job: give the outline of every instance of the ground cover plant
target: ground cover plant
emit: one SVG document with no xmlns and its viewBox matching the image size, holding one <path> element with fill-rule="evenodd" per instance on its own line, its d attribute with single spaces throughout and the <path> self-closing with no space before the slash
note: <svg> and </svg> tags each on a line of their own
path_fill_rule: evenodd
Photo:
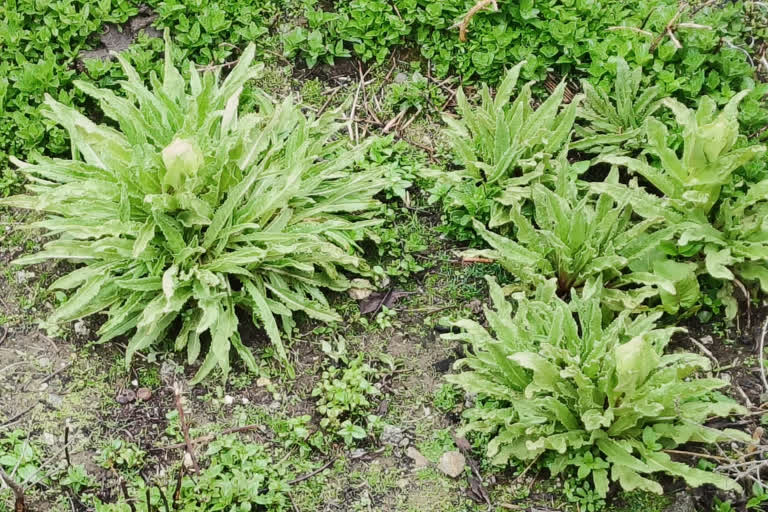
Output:
<svg viewBox="0 0 768 512">
<path fill-rule="evenodd" d="M 268 36 L 270 24 L 276 20 L 276 15 L 285 5 L 281 2 L 261 2 L 257 5 L 238 2 L 201 2 L 151 1 L 140 4 L 129 1 L 64 0 L 42 3 L 26 0 L 14 0 L 5 4 L 0 23 L 0 116 L 0 165 L 6 167 L 9 154 L 24 159 L 29 152 L 36 151 L 59 155 L 68 151 L 67 133 L 64 129 L 42 116 L 40 110 L 46 93 L 63 103 L 81 108 L 93 106 L 92 100 L 74 85 L 74 80 L 87 80 L 109 88 L 125 77 L 118 62 L 109 58 L 109 50 L 129 52 L 137 72 L 146 79 L 151 71 L 159 72 L 163 49 L 162 40 L 146 35 L 156 35 L 158 29 L 173 27 L 177 58 L 188 59 L 201 65 L 221 64 L 236 55 L 235 49 L 257 39 L 261 41 L 258 52 L 262 59 L 280 48 L 277 39 Z"/>
<path fill-rule="evenodd" d="M 749 51 L 760 47 L 752 44 L 757 39 L 765 39 L 764 6 L 759 2 L 744 0 L 723 4 L 711 2 L 687 2 L 681 5 L 675 0 L 646 0 L 628 3 L 581 1 L 565 2 L 493 2 L 413 0 L 344 0 L 327 9 L 319 0 L 304 3 L 308 26 L 286 36 L 292 40 L 289 55 L 302 54 L 310 65 L 321 56 L 328 60 L 351 53 L 367 61 L 384 61 L 397 46 L 414 47 L 425 59 L 429 59 L 437 77 L 453 72 L 466 78 L 497 82 L 503 78 L 505 69 L 523 60 L 528 61 L 522 72 L 525 79 L 544 79 L 552 69 L 560 76 L 584 75 L 595 85 L 606 87 L 613 83 L 617 68 L 610 58 L 621 55 L 633 69 L 641 65 L 646 71 L 644 86 L 658 85 L 664 94 L 672 94 L 688 102 L 706 93 L 723 103 L 735 92 L 755 84 L 755 71 Z M 759 128 L 766 119 L 765 109 L 760 109 L 760 97 L 766 93 L 764 88 L 751 96 L 745 118 L 750 129 Z M 468 23 L 462 23 L 473 6 L 479 7 Z M 460 38 L 459 26 L 468 27 Z"/>
<path fill-rule="evenodd" d="M 70 511 L 276 510 L 442 512 L 528 509 L 565 511 L 757 510 L 765 504 L 766 336 L 768 161 L 765 150 L 768 8 L 760 1 L 446 0 L 274 0 L 263 2 L 192 0 L 14 0 L 0 8 L 0 197 L 0 279 L 0 509 Z"/>
<path fill-rule="evenodd" d="M 331 115 L 307 119 L 289 99 L 277 105 L 264 95 L 259 112 L 239 117 L 238 102 L 244 83 L 261 71 L 252 65 L 254 46 L 249 47 L 223 83 L 210 71 L 201 76 L 193 66 L 188 84 L 173 66 L 168 42 L 162 83 L 155 77 L 149 90 L 129 63 L 121 58 L 128 80 L 122 84 L 130 99 L 121 99 L 109 90 L 99 90 L 86 83 L 76 84 L 99 101 L 106 114 L 119 124 L 120 131 L 96 123 L 49 97 L 45 114 L 67 128 L 73 144 L 73 160 L 43 158 L 36 164 L 17 163 L 31 179 L 30 194 L 6 198 L 2 204 L 45 212 L 49 216 L 33 225 L 62 238 L 46 243 L 42 252 L 19 259 L 16 264 L 34 264 L 48 259 L 81 261 L 86 265 L 58 279 L 51 288 L 75 291 L 50 319 L 50 323 L 69 322 L 107 309 L 109 318 L 99 330 L 99 343 L 133 331 L 126 355 L 128 364 L 135 353 L 175 336 L 174 350 L 185 350 L 189 364 L 204 356 L 196 382 L 218 367 L 226 377 L 232 348 L 253 372 L 257 366 L 251 350 L 244 345 L 238 331 L 237 308 L 244 308 L 267 332 L 281 363 L 290 366 L 275 317 L 281 318 L 284 330 L 291 334 L 293 311 L 301 311 L 318 320 L 333 321 L 340 319 L 329 307 L 321 289 L 344 290 L 352 285 L 339 269 L 367 273 L 365 262 L 353 253 L 358 239 L 376 221 L 354 215 L 377 207 L 373 197 L 384 185 L 377 170 L 350 174 L 347 169 L 362 155 L 362 147 L 338 153 L 332 137 L 338 129 Z"/>
</svg>

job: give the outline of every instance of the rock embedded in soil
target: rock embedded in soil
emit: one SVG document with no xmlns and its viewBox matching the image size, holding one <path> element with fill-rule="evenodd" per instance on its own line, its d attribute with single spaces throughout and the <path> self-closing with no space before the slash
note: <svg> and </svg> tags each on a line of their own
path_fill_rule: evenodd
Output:
<svg viewBox="0 0 768 512">
<path fill-rule="evenodd" d="M 137 398 L 142 401 L 147 401 L 151 399 L 152 395 L 151 390 L 147 388 L 139 388 L 136 393 Z"/>
<path fill-rule="evenodd" d="M 74 323 L 74 332 L 79 336 L 85 337 L 89 335 L 90 331 L 89 329 L 83 320 L 79 320 Z"/>
<path fill-rule="evenodd" d="M 395 446 L 401 446 L 401 442 L 406 438 L 401 428 L 389 425 L 386 425 L 383 429 L 380 439 L 383 444 Z"/>
<path fill-rule="evenodd" d="M 672 503 L 663 510 L 663 512 L 697 512 L 697 509 L 695 500 L 691 494 L 684 492 L 674 494 Z"/>
<path fill-rule="evenodd" d="M 463 473 L 466 462 L 465 458 L 459 451 L 450 451 L 443 454 L 438 464 L 438 469 L 451 478 L 456 478 Z"/>
<path fill-rule="evenodd" d="M 413 460 L 415 469 L 420 469 L 429 466 L 429 460 L 425 457 L 414 447 L 409 447 L 406 452 L 406 456 Z"/>
<path fill-rule="evenodd" d="M 122 390 L 117 394 L 116 399 L 117 402 L 122 405 L 135 401 L 136 397 L 136 393 L 132 390 L 127 388 Z"/>
</svg>

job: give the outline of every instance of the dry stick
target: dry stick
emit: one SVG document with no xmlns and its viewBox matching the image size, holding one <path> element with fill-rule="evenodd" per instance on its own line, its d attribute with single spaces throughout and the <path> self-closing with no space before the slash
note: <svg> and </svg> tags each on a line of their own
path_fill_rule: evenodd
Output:
<svg viewBox="0 0 768 512">
<path fill-rule="evenodd" d="M 406 110 L 402 110 L 386 124 L 382 131 L 383 134 L 387 134 L 395 126 L 400 122 L 406 113 Z"/>
<path fill-rule="evenodd" d="M 747 308 L 747 324 L 745 329 L 749 329 L 751 326 L 751 311 L 750 296 L 748 292 L 743 283 L 737 279 L 733 279 L 744 296 Z"/>
<path fill-rule="evenodd" d="M 205 444 L 217 438 L 215 437 L 236 433 L 244 432 L 261 428 L 261 424 L 252 424 L 246 426 L 226 429 L 216 434 L 211 434 L 200 437 L 193 440 L 196 445 Z M 150 451 L 161 451 L 182 448 L 186 447 L 186 443 L 178 443 L 176 444 L 153 448 L 150 448 Z"/>
<path fill-rule="evenodd" d="M 181 387 L 178 382 L 174 382 L 173 388 L 176 406 L 179 415 L 179 419 L 185 441 L 186 451 L 190 457 L 196 474 L 199 474 L 200 470 L 194 454 L 193 447 L 189 434 L 189 427 L 185 420 L 184 410 L 181 401 Z"/>
<path fill-rule="evenodd" d="M 173 510 L 176 511 L 178 507 L 178 503 L 180 496 L 182 486 L 182 482 L 184 471 L 184 466 L 183 463 L 180 467 L 179 472 L 177 479 L 177 483 L 176 488 L 174 492 L 172 504 Z"/>
<path fill-rule="evenodd" d="M 494 11 L 498 11 L 498 5 L 496 0 L 479 0 L 467 13 L 461 22 L 457 25 L 459 28 L 459 38 L 461 42 L 466 42 L 467 38 L 467 32 L 468 26 L 471 20 L 478 12 L 491 6 Z M 455 24 L 452 28 L 456 28 Z"/>
<path fill-rule="evenodd" d="M 330 95 L 326 101 L 318 111 L 317 115 L 320 116 L 330 104 L 336 96 L 339 91 L 343 86 L 337 86 L 326 93 Z"/>
<path fill-rule="evenodd" d="M 672 30 L 675 25 L 682 14 L 690 7 L 688 2 L 682 2 L 679 7 L 677 11 L 670 21 L 667 24 L 665 28 L 656 38 L 653 42 L 650 47 L 650 53 L 653 53 L 663 39 L 665 35 L 669 34 L 672 38 Z M 679 41 L 676 43 L 679 44 Z"/>
<path fill-rule="evenodd" d="M 7 337 L 8 333 L 8 328 L 4 326 L 0 326 L 0 329 L 2 329 L 2 334 L 0 337 L 0 345 L 2 345 L 5 341 Z"/>
<path fill-rule="evenodd" d="M 495 260 L 490 259 L 486 258 L 474 257 L 470 257 L 466 258 L 463 258 L 461 261 L 462 264 L 479 263 L 483 263 L 490 264 L 495 262 Z"/>
<path fill-rule="evenodd" d="M 70 428 L 68 424 L 65 426 L 64 435 L 65 457 L 67 464 L 68 469 L 71 465 L 71 462 L 69 450 L 69 436 Z"/>
<path fill-rule="evenodd" d="M 646 30 L 637 27 L 623 26 L 614 26 L 606 28 L 609 31 L 628 30 L 636 32 L 641 34 L 647 37 L 653 37 L 654 34 Z"/>
<path fill-rule="evenodd" d="M 160 494 L 162 500 L 164 504 L 165 510 L 167 512 L 171 512 L 171 511 L 166 495 L 165 491 L 161 488 L 157 482 L 153 482 L 153 484 L 158 490 Z M 149 500 L 148 498 L 148 502 L 149 504 Z"/>
<path fill-rule="evenodd" d="M 37 383 L 37 387 L 39 388 L 39 386 L 48 382 L 55 377 L 72 366 L 73 362 L 69 362 L 58 370 L 57 370 L 43 379 Z"/>
<path fill-rule="evenodd" d="M 665 453 L 672 454 L 689 456 L 693 456 L 702 458 L 706 458 L 721 461 L 730 462 L 733 460 L 726 457 L 722 457 L 708 454 L 693 452 L 677 450 L 673 450 L 664 450 Z"/>
<path fill-rule="evenodd" d="M 9 476 L 5 472 L 1 467 L 0 470 L 0 478 L 12 491 L 14 495 L 15 499 L 14 512 L 26 512 L 26 507 L 24 493 L 24 489 Z"/>
<path fill-rule="evenodd" d="M 288 482 L 287 486 L 292 486 L 308 479 L 320 473 L 332 465 L 336 461 L 337 457 L 334 457 L 321 467 L 307 474 L 301 476 L 295 479 Z"/>
<path fill-rule="evenodd" d="M 694 338 L 689 336 L 689 340 L 695 345 L 709 358 L 714 362 L 716 366 L 720 366 L 719 362 L 712 353 L 712 352 L 707 349 L 703 344 Z"/>
<path fill-rule="evenodd" d="M 14 423 L 24 415 L 36 407 L 40 402 L 39 400 L 29 407 L 8 420 L 0 425 L 0 428 L 9 426 Z"/>
<path fill-rule="evenodd" d="M 759 343 L 758 351 L 758 357 L 762 382 L 764 387 L 764 393 L 768 393 L 768 380 L 766 377 L 766 373 L 764 361 L 764 349 L 765 345 L 766 331 L 768 328 L 768 316 L 767 316 L 762 328 L 762 331 Z"/>
</svg>

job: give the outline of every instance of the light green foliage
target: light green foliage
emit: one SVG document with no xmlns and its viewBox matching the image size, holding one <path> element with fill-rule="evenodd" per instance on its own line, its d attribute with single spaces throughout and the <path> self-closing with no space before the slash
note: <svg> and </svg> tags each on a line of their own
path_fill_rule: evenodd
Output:
<svg viewBox="0 0 768 512">
<path fill-rule="evenodd" d="M 569 304 L 556 297 L 554 284 L 542 285 L 532 301 L 521 294 L 516 296 L 516 313 L 495 281 L 490 283 L 494 309 L 485 310 L 490 332 L 475 321 L 463 320 L 455 323 L 464 333 L 443 336 L 468 342 L 473 350 L 470 356 L 456 364 L 462 372 L 447 379 L 483 399 L 497 400 L 500 406 L 491 408 L 476 407 L 465 413 L 470 422 L 462 430 L 488 433 L 493 436 L 486 454 L 494 464 L 505 465 L 512 460 L 532 461 L 540 456 L 553 475 L 572 467 L 580 481 L 591 477 L 593 489 L 604 498 L 612 480 L 627 490 L 642 489 L 661 494 L 663 487 L 648 476 L 659 472 L 681 477 L 692 487 L 709 483 L 724 489 L 740 489 L 737 483 L 719 474 L 702 471 L 674 461 L 663 451 L 687 442 L 750 441 L 742 431 L 719 430 L 703 425 L 713 417 L 744 413 L 744 408 L 711 392 L 728 384 L 716 378 L 696 378 L 696 371 L 709 369 L 708 359 L 691 353 L 665 353 L 665 349 L 676 328 L 657 328 L 655 324 L 662 313 L 633 316 L 625 310 L 612 319 L 603 315 L 600 305 L 602 284 L 599 280 L 585 287 L 581 294 L 573 293 Z"/>
<path fill-rule="evenodd" d="M 246 444 L 230 434 L 217 439 L 210 443 L 205 454 L 208 464 L 199 475 L 183 476 L 180 495 L 176 505 L 176 510 L 187 512 L 203 510 L 218 511 L 234 511 L 261 510 L 272 511 L 285 510 L 289 503 L 287 495 L 289 490 L 286 464 L 274 462 L 262 444 Z M 128 491 L 136 505 L 128 505 L 122 497 L 114 504 L 104 504 L 98 498 L 92 497 L 96 512 L 128 512 L 132 510 L 150 510 L 147 501 L 147 489 L 152 510 L 165 510 L 163 495 L 169 503 L 173 498 L 176 487 L 175 479 L 169 479 L 167 486 L 147 486 L 143 480 L 136 478 Z"/>
<path fill-rule="evenodd" d="M 430 81 L 417 70 L 401 82 L 396 81 L 389 85 L 388 91 L 384 103 L 386 108 L 390 109 L 396 114 L 413 109 L 417 112 L 425 110 L 437 110 L 445 103 L 446 99 L 441 89 L 437 86 L 429 82 Z"/>
<path fill-rule="evenodd" d="M 369 424 L 376 423 L 377 418 L 369 416 L 373 406 L 371 399 L 381 394 L 371 381 L 377 374 L 376 370 L 364 362 L 362 353 L 357 358 L 350 360 L 345 367 L 330 367 L 323 372 L 320 381 L 312 392 L 312 396 L 318 398 L 317 405 L 317 411 L 322 417 L 319 424 L 330 433 L 338 435 L 349 445 L 357 439 L 364 439 L 369 434 L 368 430 Z"/>
<path fill-rule="evenodd" d="M 433 401 L 434 407 L 443 412 L 449 412 L 453 411 L 463 398 L 463 394 L 460 389 L 453 385 L 445 383 L 434 393 Z"/>
<path fill-rule="evenodd" d="M 73 160 L 40 158 L 36 165 L 19 163 L 32 182 L 28 194 L 5 199 L 4 205 L 46 212 L 48 217 L 31 225 L 59 238 L 46 244 L 42 252 L 15 261 L 24 266 L 52 259 L 76 261 L 84 265 L 54 282 L 51 289 L 77 290 L 50 318 L 50 323 L 68 322 L 104 310 L 109 317 L 99 330 L 100 343 L 133 331 L 125 359 L 174 335 L 174 350 L 186 351 L 189 364 L 195 362 L 205 346 L 210 346 L 194 382 L 200 381 L 217 366 L 226 377 L 232 348 L 251 370 L 256 371 L 257 361 L 239 337 L 236 307 L 252 313 L 255 324 L 264 327 L 281 362 L 288 363 L 275 316 L 279 317 L 286 333 L 293 327 L 293 313 L 300 311 L 317 320 L 332 322 L 340 318 L 329 306 L 322 289 L 346 290 L 351 284 L 341 271 L 367 273 L 366 263 L 355 254 L 358 240 L 378 221 L 356 215 L 378 207 L 373 197 L 384 185 L 377 170 L 353 173 L 348 170 L 362 155 L 364 147 L 345 149 L 334 137 L 340 127 L 331 114 L 308 118 L 288 99 L 279 104 L 260 92 L 258 112 L 239 117 L 237 100 L 246 82 L 259 73 L 259 66 L 251 66 L 255 48 L 250 45 L 224 82 L 209 71 L 201 76 L 191 65 L 189 85 L 172 65 L 170 43 L 167 47 L 163 81 L 153 76 L 149 90 L 124 58 L 120 60 L 129 79 L 122 84 L 128 99 L 79 81 L 78 86 L 99 101 L 104 113 L 116 122 L 120 130 L 96 123 L 49 97 L 46 115 L 66 128 L 73 141 Z"/>
<path fill-rule="evenodd" d="M 136 445 L 124 441 L 120 439 L 115 439 L 104 445 L 100 451 L 98 457 L 98 461 L 101 466 L 107 469 L 114 469 L 126 471 L 139 471 L 144 465 L 147 453 Z"/>
<path fill-rule="evenodd" d="M 93 481 L 87 473 L 86 468 L 81 464 L 68 466 L 66 473 L 59 481 L 59 484 L 68 488 L 77 495 L 81 495 L 83 491 L 94 485 Z"/>
<path fill-rule="evenodd" d="M 7 0 L 0 9 L 0 172 L 6 167 L 9 155 L 25 158 L 30 152 L 39 151 L 49 155 L 62 155 L 69 149 L 66 131 L 43 117 L 39 109 L 46 93 L 65 104 L 83 108 L 93 105 L 85 94 L 74 86 L 74 80 L 85 80 L 100 86 L 113 88 L 125 76 L 117 62 L 94 59 L 80 60 L 80 52 L 99 45 L 99 34 L 106 30 L 109 23 L 129 32 L 126 22 L 140 12 L 139 4 L 128 0 L 59 0 L 48 2 L 29 0 Z M 270 19 L 277 11 L 284 12 L 283 0 L 268 0 L 256 2 L 197 0 L 193 2 L 178 0 L 149 0 L 141 3 L 159 15 L 153 24 L 159 28 L 171 27 L 177 46 L 177 55 L 203 65 L 232 60 L 249 41 L 259 40 L 259 50 L 269 57 L 268 48 L 278 49 L 278 38 L 267 36 Z M 130 55 L 137 71 L 143 78 L 148 78 L 150 71 L 161 69 L 162 41 L 141 35 L 124 54 Z M 5 175 L 0 181 L 0 194 L 6 180 Z"/>
<path fill-rule="evenodd" d="M 649 149 L 659 160 L 660 168 L 641 160 L 620 156 L 602 156 L 603 161 L 623 165 L 640 174 L 662 194 L 662 198 L 644 191 L 635 184 L 627 186 L 605 183 L 592 184 L 594 190 L 631 203 L 638 214 L 649 219 L 663 217 L 669 226 L 675 226 L 678 232 L 676 243 L 666 248 L 668 255 L 692 259 L 702 252 L 704 261 L 680 262 L 667 260 L 659 253 L 640 271 L 679 276 L 686 274 L 688 300 L 680 306 L 688 307 L 694 303 L 699 287 L 693 283 L 694 274 L 705 273 L 726 283 L 718 294 L 726 306 L 726 315 L 730 318 L 736 315 L 737 304 L 732 293 L 735 276 L 748 281 L 758 280 L 763 290 L 768 292 L 768 239 L 766 235 L 766 213 L 768 206 L 768 179 L 755 184 L 743 181 L 736 175 L 736 171 L 765 152 L 765 147 L 758 145 L 737 146 L 739 131 L 737 108 L 745 92 L 734 97 L 719 113 L 711 99 L 704 97 L 697 111 L 689 110 L 674 100 L 664 100 L 664 104 L 672 110 L 682 128 L 683 146 L 681 157 L 668 145 L 667 128 L 659 121 L 650 118 L 647 123 Z"/>
<path fill-rule="evenodd" d="M 671 293 L 675 293 L 674 284 L 647 273 L 643 274 L 630 271 L 632 265 L 643 260 L 664 241 L 674 236 L 674 228 L 659 229 L 660 219 L 650 219 L 639 223 L 632 220 L 632 210 L 627 201 L 616 201 L 607 194 L 599 195 L 583 193 L 565 158 L 554 164 L 559 169 L 554 191 L 539 183 L 505 193 L 511 197 L 509 215 L 516 229 L 516 236 L 514 240 L 488 230 L 478 221 L 474 222 L 475 229 L 492 249 L 466 251 L 464 256 L 489 258 L 500 263 L 505 269 L 518 279 L 522 288 L 530 293 L 551 279 L 555 280 L 558 296 L 565 297 L 591 280 L 601 278 L 606 288 L 602 296 L 605 303 L 614 310 L 637 309 L 647 299 L 658 295 L 660 288 L 665 288 Z M 533 213 L 530 219 L 520 210 L 527 199 L 533 203 Z M 606 181 L 615 185 L 618 181 L 618 173 L 614 170 Z"/>
<path fill-rule="evenodd" d="M 561 109 L 565 86 L 562 82 L 549 98 L 536 109 L 531 106 L 531 83 L 526 83 L 512 99 L 524 61 L 511 69 L 493 96 L 486 85 L 479 91 L 480 105 L 472 107 L 460 88 L 456 96 L 458 119 L 444 116 L 448 128 L 446 134 L 460 165 L 459 171 L 438 173 L 438 185 L 432 192 L 442 199 L 450 223 L 455 224 L 458 229 L 471 226 L 472 218 L 488 223 L 492 229 L 511 221 L 508 194 L 513 194 L 521 187 L 542 178 L 548 170 L 550 161 L 566 147 L 575 117 L 578 101 L 574 101 Z"/>
<path fill-rule="evenodd" d="M 652 118 L 648 118 L 646 126 L 649 151 L 660 160 L 660 169 L 638 159 L 618 156 L 606 156 L 602 159 L 610 164 L 622 165 L 640 174 L 668 199 L 674 209 L 697 220 L 704 220 L 719 199 L 722 187 L 732 182 L 734 171 L 764 153 L 765 146 L 754 145 L 740 148 L 735 147 L 739 134 L 738 105 L 749 91 L 743 91 L 733 97 L 719 113 L 714 101 L 708 97 L 701 98 L 697 111 L 690 109 L 673 99 L 665 99 L 662 103 L 674 113 L 678 124 L 682 129 L 683 153 L 680 157 L 675 150 L 668 145 L 668 130 L 662 122 Z"/>
<path fill-rule="evenodd" d="M 643 70 L 639 67 L 631 70 L 623 57 L 617 57 L 612 61 L 616 67 L 616 78 L 611 90 L 607 91 L 600 87 L 596 87 L 586 80 L 581 81 L 585 96 L 577 112 L 577 117 L 583 122 L 574 126 L 579 139 L 569 145 L 572 150 L 584 150 L 594 153 L 634 152 L 642 147 L 644 140 L 644 128 L 646 119 L 654 114 L 660 105 L 661 88 L 655 85 L 651 87 L 643 87 Z"/>
</svg>

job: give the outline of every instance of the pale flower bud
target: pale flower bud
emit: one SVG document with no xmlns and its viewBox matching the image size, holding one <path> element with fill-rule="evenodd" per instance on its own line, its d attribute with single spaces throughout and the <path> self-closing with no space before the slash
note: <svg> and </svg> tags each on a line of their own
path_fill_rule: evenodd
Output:
<svg viewBox="0 0 768 512">
<path fill-rule="evenodd" d="M 179 189 L 187 177 L 196 175 L 198 171 L 203 165 L 204 157 L 199 147 L 194 141 L 187 139 L 174 139 L 162 152 L 162 157 L 166 170 L 165 176 L 163 182 L 177 190 Z"/>
</svg>

